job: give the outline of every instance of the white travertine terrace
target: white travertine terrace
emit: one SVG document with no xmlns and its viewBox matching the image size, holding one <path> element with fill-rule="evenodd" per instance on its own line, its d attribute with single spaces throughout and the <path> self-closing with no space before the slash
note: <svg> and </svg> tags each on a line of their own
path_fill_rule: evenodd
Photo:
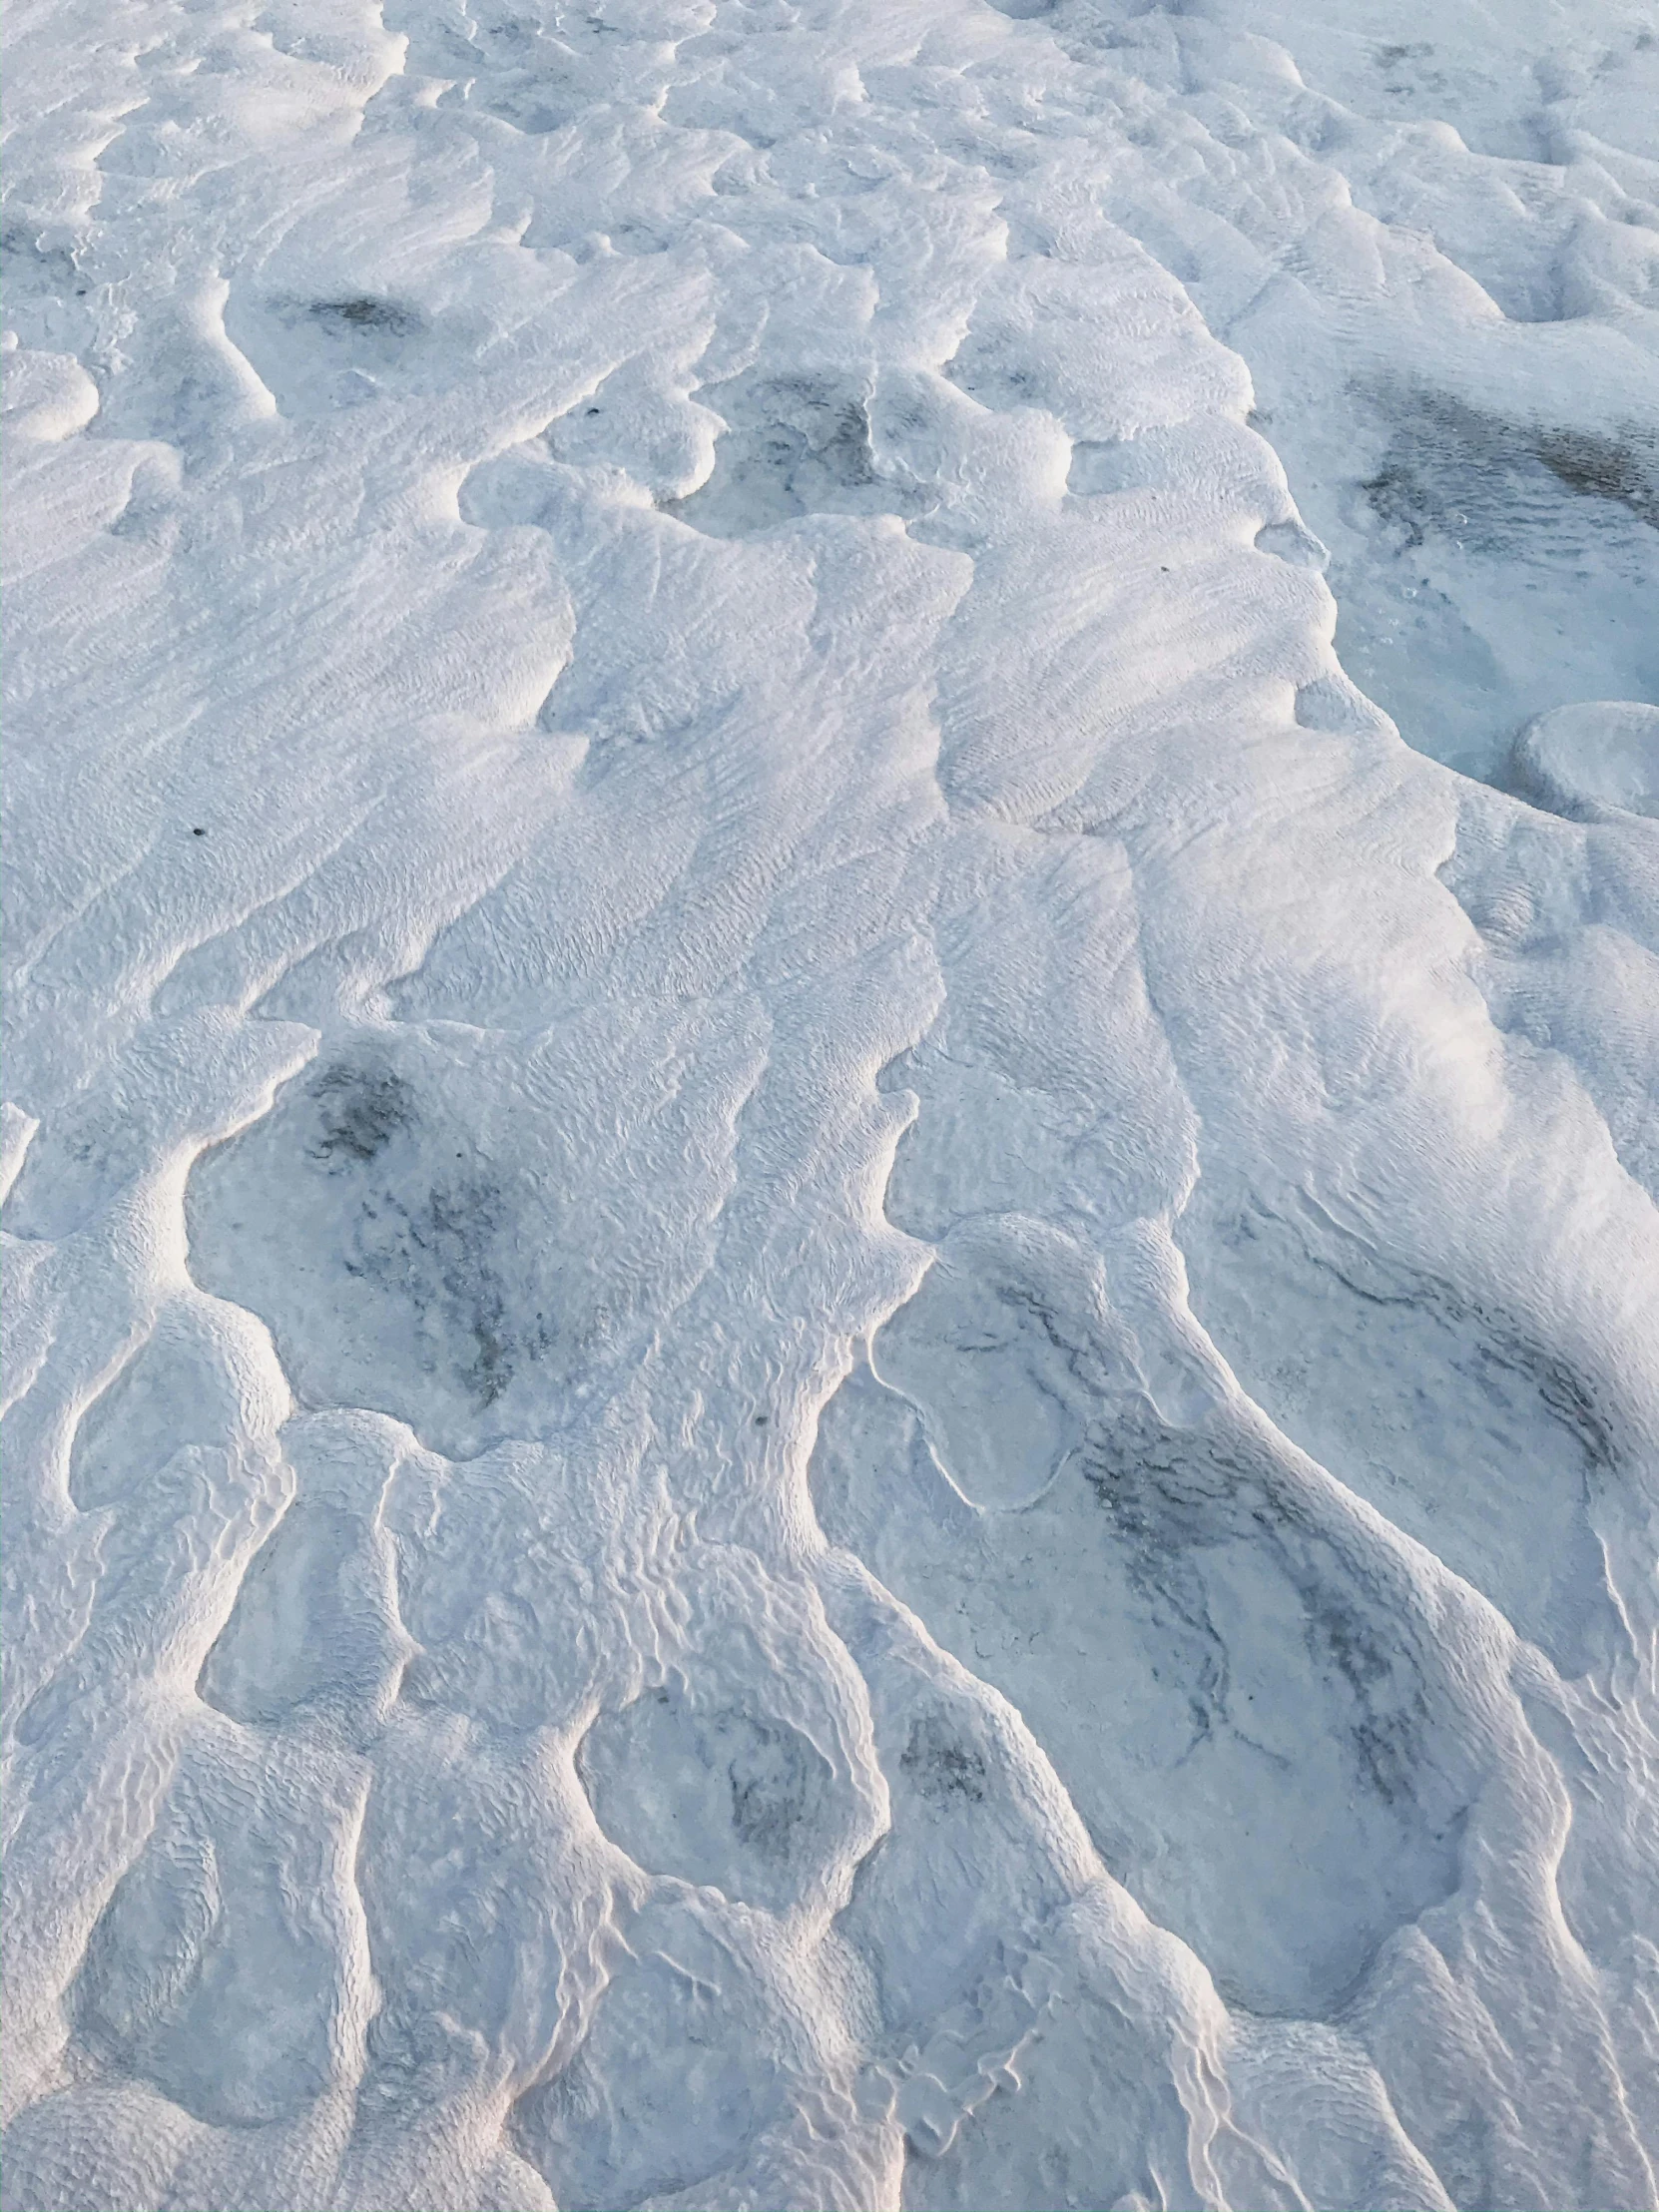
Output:
<svg viewBox="0 0 1659 2212">
<path fill-rule="evenodd" d="M 1652 2206 L 1659 2150 L 1659 33 L 1649 0 L 1216 0 L 1148 10 L 1120 0 L 12 0 L 7 33 L 6 2045 L 3 2203 L 13 2212 L 831 2212 Z"/>
</svg>

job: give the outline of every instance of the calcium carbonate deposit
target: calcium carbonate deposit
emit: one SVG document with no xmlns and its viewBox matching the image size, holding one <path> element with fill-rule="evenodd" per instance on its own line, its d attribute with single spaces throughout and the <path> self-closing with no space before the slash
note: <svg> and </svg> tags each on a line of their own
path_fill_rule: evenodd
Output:
<svg viewBox="0 0 1659 2212">
<path fill-rule="evenodd" d="M 1659 2197 L 1659 13 L 1636 0 L 10 0 L 6 81 L 7 788 L 4 2202 L 11 2212 L 1633 2212 Z"/>
</svg>

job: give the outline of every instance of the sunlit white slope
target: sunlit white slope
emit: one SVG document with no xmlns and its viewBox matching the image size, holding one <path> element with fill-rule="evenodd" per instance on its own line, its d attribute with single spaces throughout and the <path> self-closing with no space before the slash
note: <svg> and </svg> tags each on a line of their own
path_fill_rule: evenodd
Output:
<svg viewBox="0 0 1659 2212">
<path fill-rule="evenodd" d="M 1659 695 L 1659 29 L 1645 0 L 1449 0 L 1428 10 L 1388 0 L 1202 0 L 1201 6 L 1101 14 L 1062 3 L 1045 20 L 1121 136 L 1102 205 L 1181 276 L 1210 324 L 1252 367 L 1256 423 L 1281 452 L 1307 521 L 1328 548 L 1344 666 L 1423 750 L 1480 778 L 1504 777 L 1506 745 L 1527 718 L 1588 699 L 1652 700 Z"/>
<path fill-rule="evenodd" d="M 1101 12 L 1009 16 L 974 1 L 606 0 L 601 8 L 64 5 L 12 10 L 7 1266 L 7 2204 L 20 2212 L 508 2212 L 535 2207 L 1578 2207 L 1651 2204 L 1659 2095 L 1652 1477 L 1659 1434 L 1659 857 L 1639 779 L 1532 807 L 1431 763 L 1344 675 L 1323 558 L 1229 351 L 1114 199 L 1161 142 L 1099 94 L 1118 32 Z"/>
</svg>

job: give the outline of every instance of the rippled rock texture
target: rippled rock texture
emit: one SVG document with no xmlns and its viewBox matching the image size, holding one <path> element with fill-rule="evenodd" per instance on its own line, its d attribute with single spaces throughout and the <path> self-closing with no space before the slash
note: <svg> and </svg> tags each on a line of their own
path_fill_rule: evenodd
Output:
<svg viewBox="0 0 1659 2212">
<path fill-rule="evenodd" d="M 7 100 L 8 690 L 5 2182 L 10 2212 L 867 2212 L 1648 2207 L 1659 2149 L 1659 1840 L 1654 1829 L 1659 1201 L 1659 38 L 1644 0 L 1140 6 L 1048 0 L 15 0 Z"/>
</svg>

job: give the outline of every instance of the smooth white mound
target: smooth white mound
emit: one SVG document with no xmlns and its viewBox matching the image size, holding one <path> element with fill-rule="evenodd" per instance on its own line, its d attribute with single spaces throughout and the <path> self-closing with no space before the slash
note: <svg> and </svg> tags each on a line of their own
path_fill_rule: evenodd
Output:
<svg viewBox="0 0 1659 2212">
<path fill-rule="evenodd" d="M 1659 706 L 1629 701 L 1595 701 L 1556 709 L 1533 720 L 1516 741 L 1512 766 L 1516 788 L 1557 813 L 1572 815 L 1588 810 L 1610 808 L 1647 816 L 1659 815 Z"/>
</svg>

